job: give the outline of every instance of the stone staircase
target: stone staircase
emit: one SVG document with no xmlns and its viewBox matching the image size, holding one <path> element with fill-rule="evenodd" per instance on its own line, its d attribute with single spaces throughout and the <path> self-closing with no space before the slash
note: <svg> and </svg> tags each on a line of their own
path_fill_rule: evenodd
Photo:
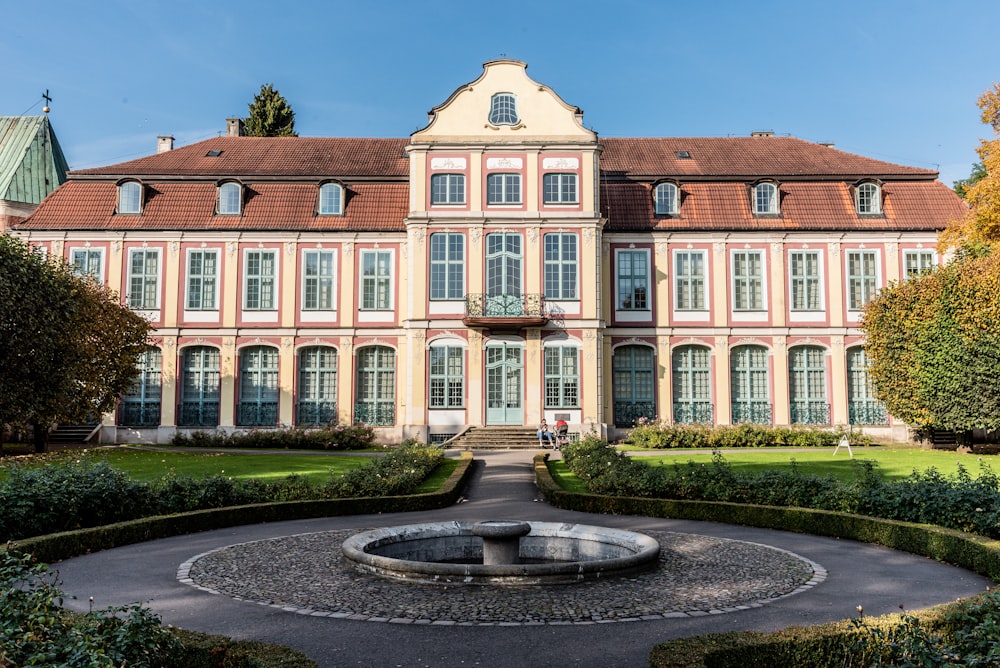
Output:
<svg viewBox="0 0 1000 668">
<path fill-rule="evenodd" d="M 491 426 L 489 427 L 472 427 L 468 430 L 443 444 L 447 448 L 454 448 L 462 450 L 511 450 L 520 449 L 540 450 L 536 429 L 531 427 L 515 426 Z"/>
<path fill-rule="evenodd" d="M 93 437 L 100 426 L 97 422 L 90 424 L 59 424 L 56 429 L 49 433 L 48 442 L 51 445 L 60 445 L 64 446 L 81 445 L 86 443 Z"/>
</svg>

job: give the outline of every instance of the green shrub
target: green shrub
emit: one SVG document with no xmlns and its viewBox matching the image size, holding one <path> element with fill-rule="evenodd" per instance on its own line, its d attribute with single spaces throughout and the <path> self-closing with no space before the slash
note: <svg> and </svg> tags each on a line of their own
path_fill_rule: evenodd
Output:
<svg viewBox="0 0 1000 668">
<path fill-rule="evenodd" d="M 711 426 L 705 425 L 680 425 L 646 420 L 642 418 L 629 433 L 624 442 L 637 447 L 659 449 L 682 448 L 708 448 L 712 449 L 772 447 L 833 447 L 846 435 L 852 445 L 871 445 L 871 438 L 863 434 L 838 428 L 834 430 L 794 426 L 778 427 L 748 424 Z"/>
<path fill-rule="evenodd" d="M 420 484 L 444 459 L 444 453 L 440 448 L 409 441 L 395 448 L 387 455 L 375 459 L 369 464 L 359 468 L 346 471 L 342 476 L 333 479 L 324 486 L 324 494 L 329 498 L 391 496 L 412 493 Z"/>
<path fill-rule="evenodd" d="M 372 448 L 376 445 L 374 429 L 367 425 L 330 425 L 309 429 L 298 427 L 274 429 L 254 429 L 229 434 L 222 431 L 207 432 L 197 431 L 187 433 L 177 432 L 171 440 L 172 444 L 179 447 L 263 449 L 332 450 L 355 450 Z"/>
</svg>

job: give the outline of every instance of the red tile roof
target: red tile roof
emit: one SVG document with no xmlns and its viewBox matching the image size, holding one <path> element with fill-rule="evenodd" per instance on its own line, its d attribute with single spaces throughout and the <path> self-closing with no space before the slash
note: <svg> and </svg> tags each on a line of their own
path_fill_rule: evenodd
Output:
<svg viewBox="0 0 1000 668">
<path fill-rule="evenodd" d="M 601 138 L 605 148 L 601 158 L 601 169 L 607 178 L 675 177 L 681 179 L 686 177 L 735 178 L 755 179 L 764 177 L 785 178 L 803 177 L 882 178 L 893 176 L 936 178 L 938 172 L 880 161 L 791 137 L 762 136 L 758 137 L 729 137 Z M 678 158 L 679 151 L 687 151 L 691 158 Z"/>
</svg>

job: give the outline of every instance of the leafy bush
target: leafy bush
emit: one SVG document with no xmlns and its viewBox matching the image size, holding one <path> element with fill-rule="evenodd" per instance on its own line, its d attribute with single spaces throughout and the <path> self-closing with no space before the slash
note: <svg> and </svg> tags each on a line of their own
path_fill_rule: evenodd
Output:
<svg viewBox="0 0 1000 668">
<path fill-rule="evenodd" d="M 113 668 L 126 665 L 138 668 L 168 667 L 178 665 L 175 659 L 181 645 L 168 630 L 160 626 L 158 617 L 146 609 L 136 606 L 116 607 L 75 615 L 61 608 L 62 593 L 58 588 L 55 577 L 44 565 L 33 564 L 30 557 L 3 552 L 0 556 L 0 665 L 23 666 L 32 665 L 63 666 L 67 668 Z"/>
<path fill-rule="evenodd" d="M 210 432 L 198 431 L 187 433 L 177 432 L 171 441 L 173 445 L 181 447 L 264 449 L 337 450 L 357 450 L 375 447 L 375 434 L 372 426 L 360 425 L 331 425 L 308 429 L 297 427 L 282 429 L 254 429 L 243 432 L 235 432 L 231 434 L 221 431 Z"/>
<path fill-rule="evenodd" d="M 845 512 L 887 519 L 936 525 L 993 538 L 1000 538 L 1000 478 L 984 463 L 982 472 L 974 480 L 962 466 L 954 477 L 946 477 L 933 469 L 912 473 L 901 481 L 887 481 L 877 474 L 874 463 L 854 459 L 855 480 L 847 485 L 832 477 L 804 474 L 793 465 L 791 470 L 775 470 L 760 474 L 735 472 L 718 451 L 710 464 L 686 463 L 652 466 L 625 456 L 600 438 L 590 437 L 564 448 L 563 457 L 567 465 L 592 493 L 613 496 L 709 501 L 796 507 Z"/>
<path fill-rule="evenodd" d="M 425 445 L 412 441 L 406 441 L 386 456 L 374 459 L 371 464 L 359 468 L 346 471 L 341 477 L 333 479 L 324 486 L 324 492 L 330 498 L 368 497 L 373 496 L 392 496 L 410 493 L 444 460 L 444 453 L 440 448 Z"/>
<path fill-rule="evenodd" d="M 679 425 L 646 420 L 642 418 L 628 434 L 626 442 L 636 447 L 660 449 L 677 448 L 709 448 L 713 449 L 771 447 L 833 447 L 846 435 L 852 445 L 871 445 L 871 438 L 863 434 L 839 428 L 832 430 L 802 427 L 776 427 L 750 424 L 710 426 L 704 425 Z"/>
</svg>

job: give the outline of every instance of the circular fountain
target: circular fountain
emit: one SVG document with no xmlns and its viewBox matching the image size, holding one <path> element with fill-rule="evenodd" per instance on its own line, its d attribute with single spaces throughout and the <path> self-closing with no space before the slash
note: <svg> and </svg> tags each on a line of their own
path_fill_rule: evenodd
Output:
<svg viewBox="0 0 1000 668">
<path fill-rule="evenodd" d="M 578 524 L 506 520 L 491 520 L 482 522 L 458 521 L 408 525 L 377 529 L 354 535 L 342 543 L 343 556 L 355 563 L 357 570 L 391 579 L 436 583 L 514 585 L 570 583 L 636 573 L 657 566 L 660 548 L 659 543 L 651 537 L 630 531 Z"/>
</svg>

